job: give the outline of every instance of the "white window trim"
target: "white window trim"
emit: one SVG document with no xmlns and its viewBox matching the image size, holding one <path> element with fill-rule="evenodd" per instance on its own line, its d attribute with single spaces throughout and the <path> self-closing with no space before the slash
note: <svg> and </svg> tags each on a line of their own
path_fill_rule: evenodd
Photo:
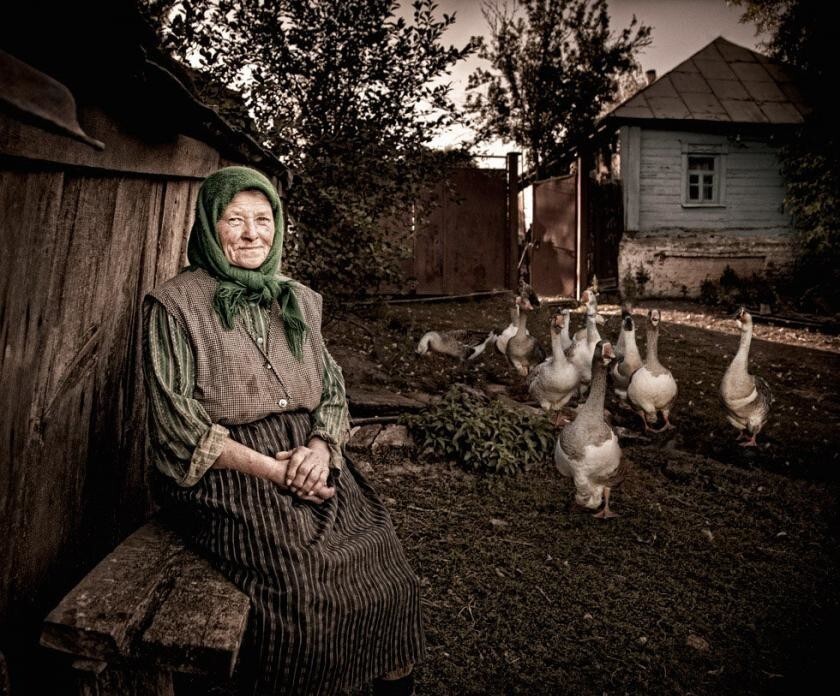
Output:
<svg viewBox="0 0 840 696">
<path fill-rule="evenodd" d="M 721 208 L 726 207 L 726 156 L 728 149 L 725 144 L 700 144 L 682 143 L 681 194 L 681 205 L 685 208 Z M 717 200 L 708 202 L 690 201 L 688 197 L 688 156 L 713 156 L 715 160 L 715 167 L 714 172 L 716 176 L 715 181 L 717 189 Z"/>
</svg>

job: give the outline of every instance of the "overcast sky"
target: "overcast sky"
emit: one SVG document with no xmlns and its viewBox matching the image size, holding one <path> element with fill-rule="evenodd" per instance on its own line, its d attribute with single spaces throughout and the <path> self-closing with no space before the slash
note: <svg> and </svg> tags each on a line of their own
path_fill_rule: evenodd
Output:
<svg viewBox="0 0 840 696">
<path fill-rule="evenodd" d="M 609 0 L 610 26 L 617 31 L 629 25 L 633 14 L 642 22 L 652 27 L 652 44 L 639 55 L 643 70 L 655 69 L 659 77 L 721 35 L 736 44 L 758 51 L 762 37 L 755 37 L 755 26 L 738 23 L 743 9 L 729 5 L 723 0 Z M 441 12 L 456 12 L 456 22 L 444 36 L 447 43 L 462 47 L 471 35 L 484 35 L 488 28 L 482 15 L 480 0 L 438 0 Z M 452 76 L 453 88 L 457 101 L 462 102 L 468 76 L 480 62 L 474 58 L 459 64 Z M 467 135 L 466 129 L 459 129 L 431 143 L 440 146 L 457 142 Z M 502 154 L 505 148 L 498 146 L 493 149 L 493 154 Z"/>
</svg>

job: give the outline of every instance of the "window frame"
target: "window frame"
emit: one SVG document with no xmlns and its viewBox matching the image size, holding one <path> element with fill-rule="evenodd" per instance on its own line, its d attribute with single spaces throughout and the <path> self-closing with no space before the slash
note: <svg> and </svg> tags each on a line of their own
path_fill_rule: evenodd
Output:
<svg viewBox="0 0 840 696">
<path fill-rule="evenodd" d="M 685 208 L 721 208 L 726 207 L 726 159 L 727 149 L 726 145 L 682 143 L 681 199 L 681 205 Z M 713 159 L 714 167 L 712 171 L 715 195 L 713 200 L 707 201 L 689 199 L 689 157 L 708 157 Z"/>
</svg>

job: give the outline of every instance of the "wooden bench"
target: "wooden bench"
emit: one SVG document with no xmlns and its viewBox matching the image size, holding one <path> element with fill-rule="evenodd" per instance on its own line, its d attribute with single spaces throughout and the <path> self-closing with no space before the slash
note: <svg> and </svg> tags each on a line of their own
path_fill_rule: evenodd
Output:
<svg viewBox="0 0 840 696">
<path fill-rule="evenodd" d="M 201 557 L 187 549 L 178 535 L 158 522 L 150 522 L 131 535 L 89 573 L 46 618 L 40 641 L 42 645 L 72 655 L 79 693 L 101 696 L 170 696 L 174 693 L 173 672 L 183 672 L 227 680 L 232 675 L 243 637 L 250 606 L 249 599 Z"/>
</svg>

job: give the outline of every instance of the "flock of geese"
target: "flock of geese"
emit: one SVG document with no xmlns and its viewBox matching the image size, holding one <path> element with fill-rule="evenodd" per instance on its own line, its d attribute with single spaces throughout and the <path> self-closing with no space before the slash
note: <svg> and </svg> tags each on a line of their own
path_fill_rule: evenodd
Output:
<svg viewBox="0 0 840 696">
<path fill-rule="evenodd" d="M 574 481 L 577 504 L 589 510 L 600 510 L 593 516 L 604 519 L 617 515 L 609 507 L 610 490 L 620 478 L 621 451 L 617 434 L 605 419 L 604 403 L 609 381 L 621 403 L 630 406 L 640 418 L 645 432 L 661 432 L 672 427 L 670 414 L 678 395 L 677 383 L 670 370 L 660 362 L 658 348 L 661 314 L 656 308 L 648 312 L 646 331 L 646 356 L 642 359 L 636 341 L 636 324 L 629 305 L 623 305 L 621 329 L 615 344 L 602 339 L 598 327 L 605 322 L 598 312 L 596 291 L 589 287 L 581 296 L 581 306 L 585 308 L 585 327 L 570 335 L 570 309 L 559 310 L 550 319 L 551 352 L 547 357 L 538 341 L 527 331 L 528 316 L 539 304 L 539 298 L 527 284 L 523 283 L 511 309 L 510 325 L 502 332 L 491 331 L 478 344 L 470 341 L 475 331 L 427 332 L 420 341 L 415 352 L 422 355 L 432 350 L 464 360 L 474 360 L 492 345 L 505 356 L 510 366 L 525 379 L 530 395 L 546 412 L 555 412 L 554 426 L 559 428 L 563 420 L 561 409 L 576 395 L 579 403 L 574 420 L 560 430 L 554 452 L 555 465 L 559 472 Z M 772 399 L 769 387 L 761 377 L 750 374 L 748 366 L 752 327 L 751 315 L 742 306 L 735 318 L 741 333 L 739 348 L 723 377 L 719 393 L 728 420 L 738 431 L 742 446 L 755 446 L 757 435 L 767 421 Z"/>
</svg>

